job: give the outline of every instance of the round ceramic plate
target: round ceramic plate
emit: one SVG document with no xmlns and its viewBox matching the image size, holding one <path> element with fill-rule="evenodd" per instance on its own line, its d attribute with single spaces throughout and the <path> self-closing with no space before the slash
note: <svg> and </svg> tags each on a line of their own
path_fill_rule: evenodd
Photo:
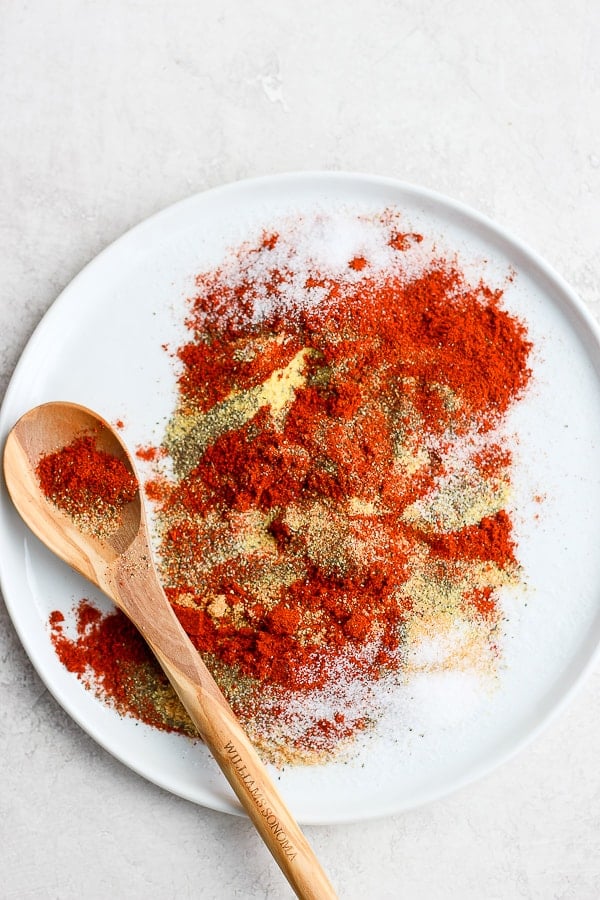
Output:
<svg viewBox="0 0 600 900">
<path fill-rule="evenodd" d="M 517 436 L 512 510 L 525 584 L 503 595 L 502 663 L 496 686 L 475 709 L 467 679 L 425 679 L 400 692 L 393 719 L 384 719 L 352 759 L 325 765 L 289 767 L 275 773 L 280 790 L 300 822 L 351 821 L 406 809 L 441 795 L 485 773 L 527 742 L 566 700 L 593 661 L 600 638 L 600 348 L 597 329 L 572 291 L 542 260 L 499 227 L 464 206 L 427 191 L 387 179 L 348 174 L 304 173 L 244 182 L 213 190 L 175 205 L 133 229 L 94 260 L 61 295 L 35 331 L 14 374 L 1 412 L 1 442 L 20 415 L 41 402 L 62 399 L 90 406 L 111 421 L 124 420 L 123 437 L 130 446 L 159 444 L 175 404 L 176 372 L 164 344 L 178 345 L 195 275 L 220 261 L 225 252 L 286 216 L 323 211 L 369 212 L 398 207 L 408 230 L 422 232 L 466 266 L 484 267 L 486 282 L 506 285 L 504 306 L 526 322 L 534 346 L 532 383 L 523 400 L 513 407 L 507 427 Z M 48 552 L 22 523 L 3 489 L 0 508 L 1 578 L 7 606 L 23 645 L 50 692 L 94 739 L 135 771 L 172 792 L 212 808 L 238 814 L 240 808 L 203 745 L 178 735 L 162 733 L 116 714 L 62 667 L 54 653 L 46 623 L 53 609 L 69 610 L 79 598 L 88 597 L 108 609 L 110 603 Z"/>
</svg>

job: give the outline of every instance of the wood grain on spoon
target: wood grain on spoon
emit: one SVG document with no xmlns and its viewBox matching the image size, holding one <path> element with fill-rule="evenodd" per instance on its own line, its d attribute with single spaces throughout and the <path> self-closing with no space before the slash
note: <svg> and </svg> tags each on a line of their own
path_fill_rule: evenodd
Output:
<svg viewBox="0 0 600 900">
<path fill-rule="evenodd" d="M 134 500 L 123 508 L 120 526 L 106 538 L 81 532 L 74 521 L 43 495 L 35 472 L 41 456 L 60 450 L 82 434 L 93 434 L 98 448 L 123 461 L 134 475 L 135 469 L 127 451 L 109 424 L 90 410 L 74 404 L 56 402 L 36 407 L 20 419 L 7 438 L 4 455 L 4 469 L 7 486 L 16 508 L 33 532 L 58 556 L 104 591 L 137 627 L 149 645 L 247 813 L 299 898 L 307 900 L 326 900 L 337 896 L 299 827 L 276 790 L 261 761 L 211 675 L 177 619 L 161 587 L 152 558 L 143 504 L 139 489 Z"/>
</svg>

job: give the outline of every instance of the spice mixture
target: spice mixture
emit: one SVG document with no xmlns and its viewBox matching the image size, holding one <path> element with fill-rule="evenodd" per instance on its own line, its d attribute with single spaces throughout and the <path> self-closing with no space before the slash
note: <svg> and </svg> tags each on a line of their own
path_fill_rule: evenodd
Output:
<svg viewBox="0 0 600 900">
<path fill-rule="evenodd" d="M 195 736 L 196 730 L 152 653 L 135 627 L 119 609 L 105 616 L 86 599 L 79 601 L 76 609 L 74 638 L 65 633 L 65 617 L 58 609 L 50 615 L 51 634 L 54 647 L 61 662 L 100 697 L 107 700 L 123 715 L 129 715 L 161 730 L 178 731 Z"/>
<path fill-rule="evenodd" d="M 518 581 L 518 566 L 509 510 L 511 451 L 500 429 L 507 412 L 527 386 L 529 345 L 524 325 L 502 306 L 502 291 L 465 275 L 457 261 L 440 256 L 426 237 L 403 228 L 399 214 L 388 210 L 377 216 L 321 216 L 287 223 L 230 252 L 218 269 L 198 275 L 186 322 L 190 338 L 176 349 L 179 400 L 161 448 L 140 448 L 139 456 L 155 469 L 145 488 L 154 510 L 161 578 L 174 610 L 253 739 L 270 760 L 311 761 L 337 753 L 377 719 L 384 694 L 413 671 L 468 667 L 493 674 L 498 658 L 499 588 Z M 189 730 L 182 710 L 118 614 L 103 618 L 81 602 L 77 637 L 69 640 L 56 613 L 52 625 L 55 644 L 64 663 L 125 711 L 160 727 Z"/>
<path fill-rule="evenodd" d="M 82 530 L 103 537 L 120 526 L 122 508 L 136 497 L 138 488 L 137 481 L 122 461 L 97 447 L 93 435 L 82 435 L 74 440 L 67 446 L 44 456 L 39 461 L 36 472 L 42 492 L 60 509 L 72 518 Z"/>
</svg>

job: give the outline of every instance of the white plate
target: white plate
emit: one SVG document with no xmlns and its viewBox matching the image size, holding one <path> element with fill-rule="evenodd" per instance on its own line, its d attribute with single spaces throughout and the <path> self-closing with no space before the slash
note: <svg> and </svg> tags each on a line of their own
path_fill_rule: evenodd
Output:
<svg viewBox="0 0 600 900">
<path fill-rule="evenodd" d="M 124 438 L 130 445 L 160 443 L 165 423 L 174 408 L 175 386 L 173 362 L 160 346 L 168 341 L 177 346 L 194 275 L 218 261 L 227 247 L 245 240 L 283 215 L 320 209 L 400 207 L 410 228 L 433 237 L 466 264 L 485 265 L 486 281 L 501 283 L 511 267 L 517 275 L 505 292 L 505 306 L 526 321 L 535 346 L 533 383 L 525 399 L 513 409 L 509 425 L 519 436 L 514 477 L 514 517 L 527 586 L 504 596 L 506 617 L 500 685 L 474 717 L 459 712 L 468 701 L 457 681 L 444 716 L 422 724 L 427 710 L 426 683 L 400 699 L 404 713 L 383 725 L 352 763 L 276 771 L 279 787 L 297 817 L 304 822 L 346 821 L 386 814 L 423 803 L 480 776 L 524 745 L 565 701 L 593 661 L 600 639 L 600 347 L 597 328 L 573 292 L 543 261 L 500 228 L 464 206 L 424 190 L 387 179 L 348 174 L 306 173 L 265 178 L 226 186 L 179 203 L 133 229 L 94 260 L 59 297 L 32 337 L 14 374 L 0 415 L 1 442 L 18 417 L 32 406 L 50 400 L 67 399 L 93 408 L 110 420 L 125 420 Z M 49 612 L 88 596 L 110 608 L 94 589 L 54 558 L 25 528 L 3 489 L 0 508 L 1 578 L 7 606 L 25 649 L 48 688 L 71 716 L 99 743 L 134 770 L 168 790 L 212 808 L 238 813 L 239 807 L 204 747 L 180 736 L 161 733 L 111 712 L 61 666 L 52 648 L 46 625 Z M 545 496 L 542 504 L 532 501 L 535 494 Z"/>
</svg>

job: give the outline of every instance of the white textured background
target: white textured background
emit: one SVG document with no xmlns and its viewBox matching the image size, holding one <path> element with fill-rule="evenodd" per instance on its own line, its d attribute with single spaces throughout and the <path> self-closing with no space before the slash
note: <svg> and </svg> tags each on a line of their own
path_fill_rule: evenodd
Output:
<svg viewBox="0 0 600 900">
<path fill-rule="evenodd" d="M 599 0 L 328 0 L 147 0 L 2 0 L 0 7 L 0 300 L 2 310 L 0 387 L 3 391 L 31 331 L 62 288 L 103 247 L 144 217 L 193 192 L 246 176 L 301 169 L 344 169 L 386 174 L 439 190 L 476 207 L 524 238 L 566 277 L 598 316 L 600 312 L 600 10 Z M 101 750 L 62 712 L 37 679 L 0 605 L 0 897 L 78 900 L 184 898 L 286 898 L 289 890 L 247 822 L 192 806 L 143 781 Z M 348 826 L 307 828 L 307 833 L 344 899 L 497 900 L 516 898 L 596 900 L 600 895 L 600 672 L 596 671 L 569 710 L 521 755 L 484 780 L 434 805 L 389 819 Z"/>
</svg>

